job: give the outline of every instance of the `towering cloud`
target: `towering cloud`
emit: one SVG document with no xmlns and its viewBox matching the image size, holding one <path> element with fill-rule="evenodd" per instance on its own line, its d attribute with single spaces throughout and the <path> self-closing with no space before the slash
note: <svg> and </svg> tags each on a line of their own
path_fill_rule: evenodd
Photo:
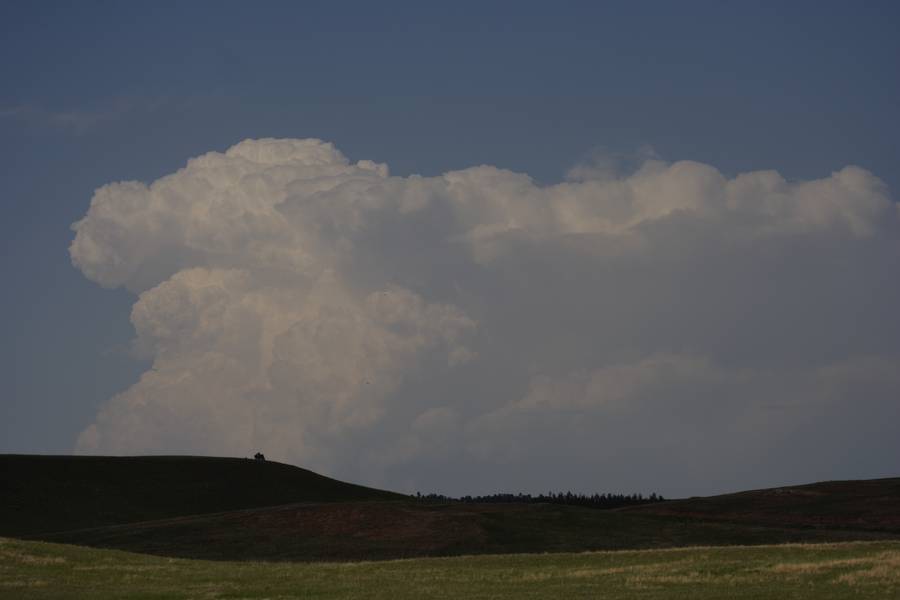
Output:
<svg viewBox="0 0 900 600">
<path fill-rule="evenodd" d="M 879 454 L 900 449 L 884 436 L 886 424 L 900 418 L 900 319 L 895 318 L 900 299 L 900 214 L 880 179 L 854 166 L 818 180 L 790 182 L 771 170 L 726 177 L 708 164 L 648 160 L 631 174 L 580 166 L 561 184 L 539 187 L 527 175 L 484 166 L 432 177 L 391 177 L 386 166 L 365 160 L 352 164 L 330 144 L 315 140 L 252 140 L 190 160 L 185 168 L 152 183 L 116 182 L 98 189 L 69 249 L 74 263 L 88 278 L 106 287 L 123 286 L 138 296 L 132 312 L 137 348 L 153 357 L 153 366 L 130 388 L 110 400 L 77 441 L 84 452 L 194 452 L 244 455 L 260 447 L 270 456 L 340 475 L 398 487 L 456 486 L 450 491 L 490 491 L 494 486 L 653 487 L 669 492 L 726 487 L 747 472 L 767 473 L 770 480 L 791 477 L 794 467 L 831 477 L 850 467 L 876 472 L 884 463 Z M 552 466 L 550 480 L 534 473 L 539 465 Z"/>
</svg>

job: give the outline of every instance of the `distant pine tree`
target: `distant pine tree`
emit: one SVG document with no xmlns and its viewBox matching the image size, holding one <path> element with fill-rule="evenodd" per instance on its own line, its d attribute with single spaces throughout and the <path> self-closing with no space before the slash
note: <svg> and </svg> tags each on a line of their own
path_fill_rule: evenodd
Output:
<svg viewBox="0 0 900 600">
<path fill-rule="evenodd" d="M 524 503 L 528 504 L 537 503 L 573 505 L 601 509 L 610 509 L 622 507 L 664 501 L 663 496 L 654 492 L 645 497 L 642 493 L 622 494 L 612 494 L 608 493 L 587 495 L 569 492 L 550 492 L 535 495 L 519 493 L 501 493 L 489 495 L 477 496 L 468 495 L 458 498 L 454 498 L 441 494 L 434 493 L 423 495 L 419 492 L 414 497 L 418 500 L 439 503 L 457 502 L 468 503 Z"/>
</svg>

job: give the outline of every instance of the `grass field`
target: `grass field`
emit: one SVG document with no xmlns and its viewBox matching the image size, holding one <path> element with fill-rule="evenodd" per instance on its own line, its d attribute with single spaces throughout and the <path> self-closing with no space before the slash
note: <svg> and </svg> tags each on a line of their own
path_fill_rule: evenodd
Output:
<svg viewBox="0 0 900 600">
<path fill-rule="evenodd" d="M 817 599 L 868 598 L 886 600 L 900 597 L 900 542 L 882 542 L 741 547 L 712 547 L 571 554 L 500 555 L 347 563 L 226 563 L 154 557 L 123 552 L 0 538 L 0 598 L 314 598 L 318 599 L 385 598 L 400 600 L 407 598 L 638 598 L 645 599 L 768 598 Z"/>
</svg>

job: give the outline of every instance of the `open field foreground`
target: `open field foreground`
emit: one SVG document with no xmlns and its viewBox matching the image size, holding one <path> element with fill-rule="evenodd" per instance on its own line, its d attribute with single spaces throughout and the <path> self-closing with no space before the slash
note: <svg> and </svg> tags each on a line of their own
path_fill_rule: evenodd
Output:
<svg viewBox="0 0 900 600">
<path fill-rule="evenodd" d="M 332 599 L 355 598 L 581 598 L 789 598 L 793 599 L 900 598 L 900 542 L 884 542 L 677 549 L 570 554 L 504 555 L 348 563 L 226 563 L 164 558 L 99 549 L 0 538 L 0 598 L 311 598 Z"/>
</svg>

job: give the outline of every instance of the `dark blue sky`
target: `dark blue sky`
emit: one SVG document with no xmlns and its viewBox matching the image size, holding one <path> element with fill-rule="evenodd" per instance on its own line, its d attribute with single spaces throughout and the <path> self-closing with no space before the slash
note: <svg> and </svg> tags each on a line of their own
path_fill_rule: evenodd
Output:
<svg viewBox="0 0 900 600">
<path fill-rule="evenodd" d="M 528 173 L 543 183 L 559 181 L 567 169 L 597 150 L 629 155 L 648 145 L 665 160 L 692 159 L 713 165 L 727 175 L 759 169 L 776 169 L 789 179 L 820 178 L 847 165 L 859 165 L 885 180 L 896 199 L 900 181 L 900 8 L 896 2 L 620 2 L 552 3 L 152 2 L 3 2 L 0 7 L 0 233 L 3 238 L 0 382 L 0 451 L 67 452 L 108 396 L 132 384 L 145 366 L 128 355 L 130 294 L 100 289 L 71 266 L 67 248 L 73 236 L 69 226 L 84 215 L 94 189 L 111 181 L 135 179 L 147 182 L 181 167 L 188 158 L 251 137 L 317 137 L 333 142 L 351 158 L 387 162 L 395 174 L 434 174 L 484 163 Z"/>
</svg>

